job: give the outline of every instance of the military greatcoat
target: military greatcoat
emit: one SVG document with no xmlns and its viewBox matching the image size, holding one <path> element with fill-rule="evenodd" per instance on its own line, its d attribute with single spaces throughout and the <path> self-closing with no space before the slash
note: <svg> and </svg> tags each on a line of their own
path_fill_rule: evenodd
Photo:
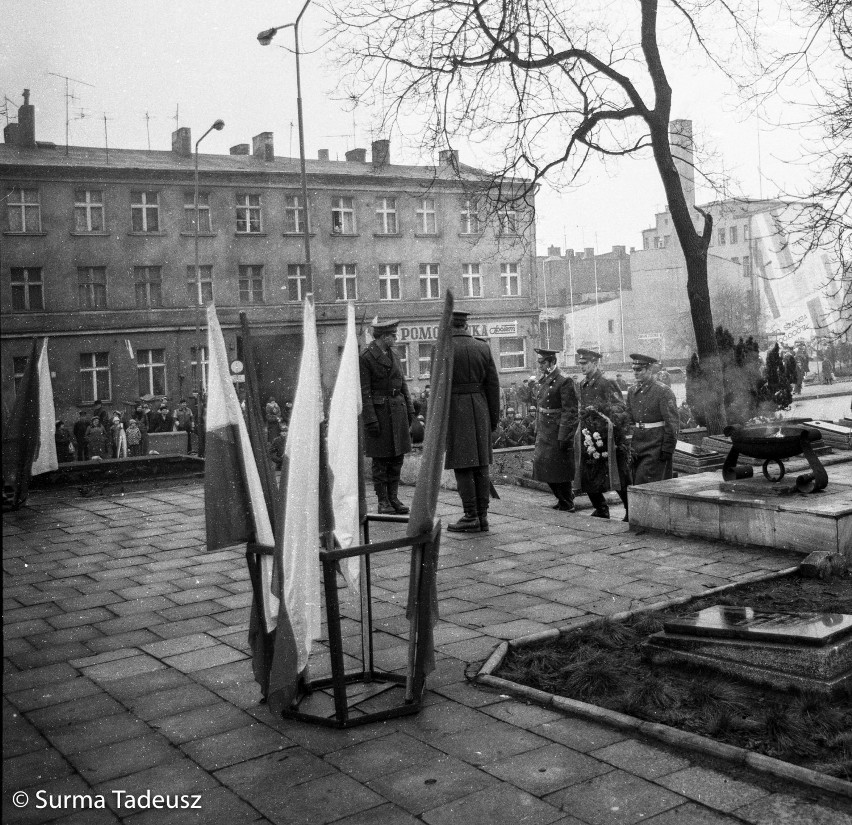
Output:
<svg viewBox="0 0 852 825">
<path fill-rule="evenodd" d="M 616 489 L 616 485 L 624 486 L 628 481 L 628 449 L 626 441 L 626 408 L 622 392 L 615 381 L 606 378 L 599 369 L 578 383 L 578 391 L 581 411 L 591 407 L 612 421 L 614 429 L 614 438 L 619 479 L 611 479 L 611 487 L 605 485 L 607 473 L 589 473 L 586 461 L 580 461 L 581 470 L 580 489 L 588 493 L 603 492 L 608 489 Z"/>
<path fill-rule="evenodd" d="M 549 483 L 568 483 L 572 481 L 574 473 L 573 440 L 578 420 L 578 401 L 573 380 L 555 368 L 535 385 L 537 413 L 535 445 L 533 455 L 533 479 Z M 566 450 L 561 449 L 559 442 L 568 442 L 571 446 Z"/>
<path fill-rule="evenodd" d="M 627 406 L 628 420 L 632 427 L 631 453 L 633 461 L 633 484 L 638 485 L 672 478 L 672 455 L 676 446 L 679 430 L 679 418 L 676 399 L 671 389 L 655 380 L 632 385 L 628 391 Z"/>
<path fill-rule="evenodd" d="M 365 428 L 373 422 L 379 423 L 379 436 L 372 436 L 365 432 L 365 451 L 367 456 L 373 458 L 394 458 L 411 452 L 410 423 L 414 416 L 414 410 L 399 358 L 393 349 L 386 353 L 377 342 L 373 341 L 360 356 L 360 376 L 363 410 L 363 419 Z"/>
<path fill-rule="evenodd" d="M 498 376 L 489 343 L 473 337 L 466 329 L 454 329 L 452 334 L 453 364 L 449 418 L 446 436 L 445 469 L 460 469 L 485 466 L 492 462 L 492 433 L 499 421 L 499 409 L 500 397 Z"/>
</svg>

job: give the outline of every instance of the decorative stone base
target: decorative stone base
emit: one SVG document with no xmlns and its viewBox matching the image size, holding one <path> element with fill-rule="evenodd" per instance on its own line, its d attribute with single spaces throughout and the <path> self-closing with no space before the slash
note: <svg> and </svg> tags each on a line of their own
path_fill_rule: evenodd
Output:
<svg viewBox="0 0 852 825">
<path fill-rule="evenodd" d="M 777 488 L 769 482 L 751 481 L 738 490 L 735 483 L 724 483 L 719 473 L 705 473 L 629 488 L 630 525 L 691 537 L 698 537 L 809 553 L 818 550 L 841 553 L 852 562 L 852 463 L 828 467 L 829 485 L 824 491 L 810 495 L 777 495 Z"/>
</svg>

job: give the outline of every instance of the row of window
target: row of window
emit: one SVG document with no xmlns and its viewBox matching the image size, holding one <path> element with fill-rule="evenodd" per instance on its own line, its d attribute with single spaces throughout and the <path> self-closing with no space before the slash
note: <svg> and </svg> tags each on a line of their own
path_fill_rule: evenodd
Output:
<svg viewBox="0 0 852 825">
<path fill-rule="evenodd" d="M 18 311 L 44 311 L 44 276 L 42 267 L 12 267 L 11 272 L 12 309 Z M 78 307 L 85 310 L 107 309 L 107 268 L 103 266 L 77 267 Z M 133 268 L 136 307 L 142 309 L 163 307 L 163 268 L 159 266 L 139 266 Z M 263 265 L 238 265 L 239 300 L 241 304 L 261 304 L 266 302 L 266 281 Z M 212 265 L 199 266 L 197 274 L 194 264 L 186 267 L 187 300 L 190 306 L 204 305 L 214 300 Z M 402 299 L 403 264 L 398 263 L 378 264 L 379 301 L 394 301 Z M 334 265 L 335 296 L 338 301 L 359 300 L 359 269 L 355 262 Z M 419 298 L 440 299 L 441 267 L 440 263 L 419 263 L 418 268 Z M 482 264 L 468 263 L 461 266 L 462 297 L 484 298 Z M 521 295 L 521 282 L 518 263 L 500 263 L 500 297 L 516 297 Z M 287 301 L 303 301 L 305 294 L 304 265 L 290 263 L 287 267 Z"/>
<path fill-rule="evenodd" d="M 80 353 L 79 360 L 79 375 L 80 403 L 91 404 L 97 399 L 107 402 L 112 399 L 112 380 L 111 357 L 109 352 Z M 139 396 L 149 395 L 166 396 L 170 393 L 167 378 L 166 354 L 164 349 L 136 349 L 137 384 Z M 396 347 L 406 379 L 411 378 L 409 348 L 416 348 L 410 359 L 416 358 L 417 378 L 428 380 L 433 344 L 421 342 L 414 344 L 403 344 Z M 499 338 L 499 368 L 504 371 L 525 370 L 527 366 L 525 339 L 521 337 Z M 27 356 L 13 357 L 13 365 L 15 388 L 17 392 L 28 360 Z M 197 386 L 199 362 L 197 356 L 198 351 L 194 346 L 190 351 L 190 386 Z M 200 347 L 201 382 L 206 389 L 208 369 L 207 347 Z"/>
<path fill-rule="evenodd" d="M 734 245 L 738 243 L 740 235 L 738 226 L 735 225 L 727 227 L 717 227 L 716 236 L 717 245 Z M 658 249 L 667 248 L 671 242 L 671 235 L 653 236 L 653 248 Z M 746 242 L 750 240 L 750 225 L 746 223 L 742 225 L 742 233 L 741 238 L 742 242 Z M 644 248 L 648 250 L 651 246 L 651 237 L 646 235 L 644 241 Z"/>
<path fill-rule="evenodd" d="M 40 233 L 42 229 L 40 194 L 39 189 L 15 187 L 9 191 L 7 197 L 7 230 L 14 233 Z M 74 191 L 74 231 L 78 233 L 104 233 L 106 228 L 104 191 L 99 189 L 79 189 Z M 155 190 L 135 190 L 130 193 L 130 226 L 133 233 L 160 233 L 162 227 L 160 192 Z M 260 234 L 264 233 L 263 196 L 258 193 L 236 192 L 234 208 L 236 232 L 240 234 Z M 354 235 L 358 233 L 356 199 L 351 196 L 331 197 L 330 232 L 336 235 Z M 380 196 L 374 202 L 375 223 L 373 229 L 376 235 L 399 235 L 401 230 L 401 198 Z M 436 198 L 421 198 L 416 201 L 412 224 L 415 234 L 438 235 L 439 215 Z M 304 205 L 300 195 L 284 195 L 284 232 L 290 234 L 302 233 L 304 229 Z M 485 224 L 481 210 L 474 200 L 462 199 L 459 217 L 459 233 L 464 234 L 481 234 Z M 198 232 L 205 234 L 213 233 L 210 192 L 201 192 L 197 198 Z M 507 207 L 499 213 L 499 232 L 506 235 L 518 235 L 520 212 Z M 185 191 L 182 231 L 194 234 L 196 209 L 194 191 Z"/>
</svg>

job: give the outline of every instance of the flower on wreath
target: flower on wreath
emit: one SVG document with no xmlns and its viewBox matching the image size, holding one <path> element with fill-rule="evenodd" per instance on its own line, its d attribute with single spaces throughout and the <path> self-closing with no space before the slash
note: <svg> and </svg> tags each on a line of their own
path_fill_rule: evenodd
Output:
<svg viewBox="0 0 852 825">
<path fill-rule="evenodd" d="M 580 421 L 584 457 L 587 462 L 596 462 L 605 461 L 609 456 L 607 449 L 606 435 L 608 430 L 608 423 L 594 408 L 588 407 L 581 412 Z"/>
</svg>

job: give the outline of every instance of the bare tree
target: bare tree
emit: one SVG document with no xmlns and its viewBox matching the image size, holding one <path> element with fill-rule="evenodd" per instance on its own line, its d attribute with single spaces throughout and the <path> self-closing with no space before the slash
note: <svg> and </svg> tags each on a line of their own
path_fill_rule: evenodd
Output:
<svg viewBox="0 0 852 825">
<path fill-rule="evenodd" d="M 782 220 L 791 239 L 789 246 L 795 267 L 810 255 L 824 256 L 833 274 L 823 286 L 834 307 L 820 323 L 840 336 L 852 331 L 852 3 L 848 0 L 799 0 L 792 8 L 801 38 L 798 48 L 777 54 L 765 75 L 766 83 L 759 91 L 762 101 L 775 97 L 806 110 L 805 118 L 793 125 L 799 127 L 809 149 L 801 160 L 810 169 L 817 170 L 807 189 L 790 194 L 797 198 L 798 206 Z M 807 89 L 807 101 L 802 102 L 801 89 Z"/>
<path fill-rule="evenodd" d="M 691 319 L 701 363 L 709 381 L 721 388 L 721 375 L 708 286 L 707 254 L 712 232 L 712 218 L 706 213 L 698 229 L 685 194 L 668 135 L 673 101 L 662 50 L 672 60 L 682 59 L 688 44 L 696 45 L 708 62 L 721 67 L 708 44 L 720 29 L 746 47 L 752 40 L 738 13 L 739 0 L 641 0 L 620 3 L 549 0 L 339 0 L 328 8 L 336 21 L 333 28 L 350 83 L 347 92 L 386 113 L 386 128 L 414 115 L 422 125 L 421 140 L 432 148 L 464 139 L 501 154 L 491 181 L 502 197 L 528 196 L 544 179 L 557 186 L 573 183 L 591 158 L 650 154 L 655 162 L 685 261 Z M 711 416 L 711 429 L 718 433 L 725 423 L 721 392 Z"/>
</svg>

